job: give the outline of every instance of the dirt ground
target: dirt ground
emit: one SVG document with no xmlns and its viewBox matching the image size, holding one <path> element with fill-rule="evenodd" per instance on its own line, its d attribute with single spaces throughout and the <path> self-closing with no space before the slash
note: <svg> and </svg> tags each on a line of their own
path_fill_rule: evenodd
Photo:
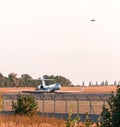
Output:
<svg viewBox="0 0 120 127">
<path fill-rule="evenodd" d="M 111 93 L 112 91 L 115 92 L 117 87 L 115 86 L 93 86 L 89 87 L 85 86 L 86 87 L 63 87 L 58 91 L 63 92 L 65 91 L 66 92 L 72 91 L 70 92 L 76 92 L 91 93 Z M 27 90 L 30 90 L 31 91 L 36 89 L 33 87 L 14 87 L 12 88 L 0 88 L 0 91 L 3 93 L 9 93 L 7 92 L 14 93 L 19 92 Z"/>
</svg>

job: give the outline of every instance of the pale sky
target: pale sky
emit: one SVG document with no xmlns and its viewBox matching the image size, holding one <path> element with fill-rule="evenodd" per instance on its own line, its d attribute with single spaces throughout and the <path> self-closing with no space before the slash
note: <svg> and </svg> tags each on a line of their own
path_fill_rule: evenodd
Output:
<svg viewBox="0 0 120 127">
<path fill-rule="evenodd" d="M 113 82 L 115 80 L 120 81 L 120 0 L 0 0 L 0 65 L 0 70 L 3 75 L 7 75 L 12 72 L 16 73 L 19 76 L 26 73 L 31 75 L 33 78 L 37 78 L 45 74 L 50 75 L 61 75 L 69 79 L 74 84 L 81 84 L 82 81 L 88 82 L 89 81 L 95 82 L 96 81 L 100 82 L 104 80 L 108 80 L 109 82 Z M 90 19 L 96 19 L 96 22 L 91 22 Z"/>
</svg>

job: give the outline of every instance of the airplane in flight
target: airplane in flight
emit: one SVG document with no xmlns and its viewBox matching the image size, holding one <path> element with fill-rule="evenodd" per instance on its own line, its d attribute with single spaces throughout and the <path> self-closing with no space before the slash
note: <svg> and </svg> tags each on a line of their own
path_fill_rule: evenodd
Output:
<svg viewBox="0 0 120 127">
<path fill-rule="evenodd" d="M 97 21 L 94 19 L 89 20 L 92 22 Z"/>
<path fill-rule="evenodd" d="M 61 85 L 58 83 L 47 85 L 46 85 L 45 81 L 49 80 L 53 80 L 55 79 L 50 79 L 40 78 L 38 79 L 30 79 L 33 80 L 38 80 L 42 81 L 42 84 L 38 85 L 36 89 L 37 90 L 31 91 L 21 91 L 24 93 L 47 93 L 56 92 L 56 91 L 61 89 Z"/>
</svg>

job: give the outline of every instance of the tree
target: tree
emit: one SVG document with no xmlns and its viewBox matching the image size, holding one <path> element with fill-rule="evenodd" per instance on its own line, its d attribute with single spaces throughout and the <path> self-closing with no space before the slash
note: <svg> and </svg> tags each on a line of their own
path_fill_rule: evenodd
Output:
<svg viewBox="0 0 120 127">
<path fill-rule="evenodd" d="M 71 84 L 72 84 L 70 80 L 62 76 L 57 76 L 51 75 L 49 76 L 47 75 L 42 76 L 46 79 L 53 79 L 53 81 L 49 81 L 51 80 L 46 81 L 46 85 L 53 84 L 54 83 L 58 83 L 62 85 L 60 86 L 71 86 Z"/>
<path fill-rule="evenodd" d="M 20 82 L 21 86 L 33 86 L 33 80 L 30 80 L 33 78 L 28 74 L 24 74 L 20 76 L 22 77 L 21 78 Z"/>
<path fill-rule="evenodd" d="M 68 117 L 65 124 L 66 124 L 66 127 L 75 127 L 75 123 L 76 125 L 80 120 L 80 118 L 78 114 L 75 118 L 72 118 L 72 110 L 71 110 L 68 115 Z"/>
<path fill-rule="evenodd" d="M 102 81 L 101 86 L 104 86 L 105 85 L 104 81 Z"/>
<path fill-rule="evenodd" d="M 56 80 L 54 75 L 51 75 L 47 76 L 49 75 L 44 75 L 43 78 L 46 79 L 52 79 L 54 80 L 49 80 L 45 81 L 46 85 L 50 85 L 51 84 L 56 83 Z M 42 83 L 42 82 L 43 81 L 39 82 Z"/>
<path fill-rule="evenodd" d="M 55 81 L 60 84 L 62 85 L 60 86 L 71 86 L 72 84 L 70 80 L 62 76 L 55 76 Z"/>
<path fill-rule="evenodd" d="M 83 88 L 85 86 L 85 82 L 83 80 L 82 84 Z"/>
<path fill-rule="evenodd" d="M 17 94 L 17 102 L 12 101 L 12 110 L 13 110 L 15 114 L 26 115 L 32 115 L 36 113 L 37 111 L 38 106 L 38 102 L 35 100 L 34 96 L 30 95 L 23 95 L 19 94 L 18 96 Z"/>
<path fill-rule="evenodd" d="M 16 76 L 18 75 L 14 73 L 10 73 L 8 76 L 9 86 L 14 87 L 19 86 L 19 84 Z"/>
<path fill-rule="evenodd" d="M 117 86 L 117 81 L 114 81 L 114 84 L 112 85 Z"/>
<path fill-rule="evenodd" d="M 90 80 L 89 85 L 90 86 L 92 86 L 92 82 Z"/>
<path fill-rule="evenodd" d="M 27 86 L 29 87 L 32 86 L 36 87 L 35 86 L 37 87 L 39 84 L 43 84 L 42 83 L 39 79 L 37 80 L 33 80 L 33 78 L 28 74 L 22 74 L 21 77 L 17 78 L 17 74 L 13 73 L 11 73 L 7 76 L 9 77 L 4 77 L 0 72 L 0 87 L 12 87 Z M 53 80 L 45 81 L 46 82 L 46 86 L 47 85 L 55 83 L 58 83 L 62 85 L 63 86 L 71 86 L 72 84 L 70 80 L 62 76 L 57 76 L 51 75 L 49 76 L 47 75 L 42 76 L 46 79 L 55 79 L 52 81 Z"/>
<path fill-rule="evenodd" d="M 98 86 L 98 83 L 97 80 L 95 86 Z"/>
<path fill-rule="evenodd" d="M 102 122 L 101 127 L 111 127 L 111 114 L 108 108 L 105 108 L 105 106 L 103 106 L 103 110 L 101 114 L 102 118 Z"/>
<path fill-rule="evenodd" d="M 102 121 L 101 126 L 104 127 L 119 127 L 120 125 L 119 126 L 120 120 L 120 86 L 118 85 L 117 87 L 116 94 L 113 93 L 113 91 L 108 101 L 108 106 L 110 107 L 106 108 L 107 107 L 103 106 L 103 110 L 101 114 Z"/>
<path fill-rule="evenodd" d="M 106 80 L 104 84 L 105 86 L 109 86 L 107 85 L 109 84 L 107 80 Z"/>
<path fill-rule="evenodd" d="M 0 87 L 4 87 L 5 85 L 5 80 L 4 76 L 0 73 Z"/>
</svg>

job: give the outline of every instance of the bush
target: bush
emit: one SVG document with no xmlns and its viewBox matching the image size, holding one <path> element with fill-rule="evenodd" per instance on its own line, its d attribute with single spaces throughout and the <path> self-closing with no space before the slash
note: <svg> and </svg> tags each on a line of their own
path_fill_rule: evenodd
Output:
<svg viewBox="0 0 120 127">
<path fill-rule="evenodd" d="M 101 114 L 102 121 L 101 124 L 102 127 L 120 127 L 119 122 L 120 124 L 120 86 L 118 85 L 117 87 L 116 94 L 113 93 L 113 91 L 108 101 L 108 103 L 109 107 L 107 109 L 104 105 L 103 107 L 103 110 Z"/>
<path fill-rule="evenodd" d="M 66 122 L 66 127 L 75 127 L 75 123 L 76 124 L 79 122 L 80 118 L 78 115 L 74 118 L 72 120 L 72 110 L 71 110 L 68 115 L 68 118 Z"/>
<path fill-rule="evenodd" d="M 86 127 L 90 127 L 94 124 L 93 123 L 90 119 L 88 112 L 85 112 L 85 125 Z"/>
<path fill-rule="evenodd" d="M 12 108 L 15 114 L 26 115 L 32 115 L 36 113 L 37 111 L 38 105 L 38 101 L 37 103 L 34 97 L 35 96 L 29 95 L 23 95 L 19 94 L 18 96 L 17 94 L 17 102 L 12 101 Z"/>
</svg>

